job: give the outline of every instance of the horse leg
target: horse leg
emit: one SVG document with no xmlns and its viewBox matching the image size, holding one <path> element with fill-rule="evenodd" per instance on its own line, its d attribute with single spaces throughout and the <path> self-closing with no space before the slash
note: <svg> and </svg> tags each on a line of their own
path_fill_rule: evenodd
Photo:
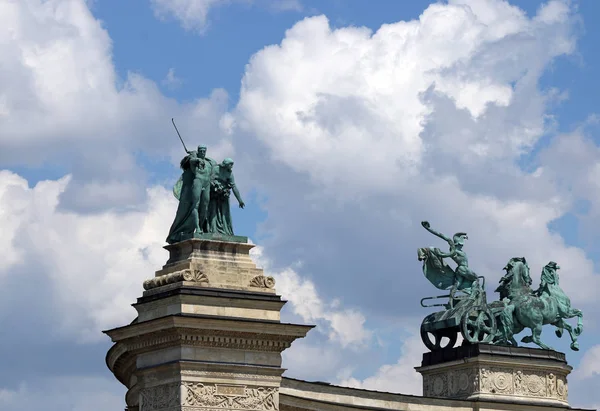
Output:
<svg viewBox="0 0 600 411">
<path fill-rule="evenodd" d="M 578 320 L 576 328 L 574 329 L 574 333 L 577 337 L 578 336 L 582 333 L 583 329 L 583 313 L 581 310 L 577 309 L 573 309 L 572 311 L 574 315 L 578 317 Z"/>
<path fill-rule="evenodd" d="M 541 323 L 537 323 L 533 329 L 532 327 L 532 337 L 533 343 L 534 343 L 540 347 L 540 348 L 548 350 L 552 350 L 552 348 L 546 345 L 541 341 L 542 325 Z"/>
<path fill-rule="evenodd" d="M 562 323 L 562 319 L 555 324 L 556 326 L 556 328 L 555 333 L 558 338 L 561 338 L 563 334 L 564 328 L 565 328 L 563 324 Z"/>
<path fill-rule="evenodd" d="M 560 322 L 562 322 L 562 325 L 568 332 L 572 341 L 570 348 L 575 351 L 579 351 L 579 345 L 577 341 L 577 336 L 572 326 L 565 321 L 561 319 Z"/>
</svg>

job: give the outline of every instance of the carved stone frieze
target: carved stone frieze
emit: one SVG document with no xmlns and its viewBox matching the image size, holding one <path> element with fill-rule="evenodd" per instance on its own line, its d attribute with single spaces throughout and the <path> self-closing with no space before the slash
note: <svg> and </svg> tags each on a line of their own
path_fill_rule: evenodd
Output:
<svg viewBox="0 0 600 411">
<path fill-rule="evenodd" d="M 567 403 L 567 386 L 566 373 L 560 376 L 556 371 L 510 367 L 482 367 L 464 367 L 457 369 L 450 369 L 439 372 L 423 374 L 423 392 L 425 396 L 451 398 L 467 398 L 481 394 L 549 400 L 556 400 Z"/>
<path fill-rule="evenodd" d="M 209 280 L 207 276 L 203 271 L 196 269 L 188 269 L 184 270 L 178 271 L 169 274 L 158 276 L 143 282 L 143 289 L 148 290 L 162 286 L 178 282 L 185 281 L 195 282 L 201 284 L 208 284 Z"/>
<path fill-rule="evenodd" d="M 258 275 L 258 276 L 253 277 L 249 284 L 250 287 L 265 288 L 272 289 L 275 285 L 275 281 L 273 277 L 271 276 Z"/>
<path fill-rule="evenodd" d="M 210 409 L 229 409 L 255 411 L 277 411 L 279 408 L 278 388 L 268 387 L 249 387 L 241 385 L 221 384 L 205 384 L 194 382 L 182 382 L 185 392 L 182 398 L 184 407 L 194 407 L 205 410 Z"/>
</svg>

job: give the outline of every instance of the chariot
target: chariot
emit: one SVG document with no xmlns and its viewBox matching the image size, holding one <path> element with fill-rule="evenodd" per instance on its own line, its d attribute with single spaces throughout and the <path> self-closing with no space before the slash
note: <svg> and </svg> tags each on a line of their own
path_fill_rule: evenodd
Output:
<svg viewBox="0 0 600 411">
<path fill-rule="evenodd" d="M 420 332 L 423 343 L 432 351 L 455 346 L 459 333 L 463 336 L 464 341 L 468 343 L 491 343 L 497 335 L 498 317 L 500 311 L 505 307 L 499 300 L 488 305 L 485 290 L 485 278 L 480 275 L 476 284 L 469 293 L 452 289 L 449 294 L 432 297 L 426 297 L 421 300 L 422 307 L 445 307 L 444 311 L 435 312 L 425 317 L 421 325 Z M 426 304 L 425 302 L 444 298 L 449 298 L 447 303 Z"/>
</svg>

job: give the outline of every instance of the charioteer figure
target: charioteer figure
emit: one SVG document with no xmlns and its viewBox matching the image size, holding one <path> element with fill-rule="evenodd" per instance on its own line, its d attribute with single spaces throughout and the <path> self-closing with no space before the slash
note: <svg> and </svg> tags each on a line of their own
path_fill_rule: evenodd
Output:
<svg viewBox="0 0 600 411">
<path fill-rule="evenodd" d="M 425 229 L 434 235 L 446 241 L 449 245 L 449 252 L 446 253 L 437 248 L 422 248 L 418 249 L 418 259 L 423 262 L 423 270 L 425 275 L 437 288 L 445 290 L 452 287 L 453 292 L 460 290 L 470 294 L 477 283 L 477 274 L 469 268 L 467 255 L 463 249 L 464 241 L 469 238 L 466 233 L 461 232 L 454 234 L 453 238 L 451 239 L 443 234 L 432 229 L 428 221 L 423 221 L 421 224 Z M 443 262 L 443 258 L 451 258 L 457 265 L 456 269 L 453 269 Z"/>
</svg>

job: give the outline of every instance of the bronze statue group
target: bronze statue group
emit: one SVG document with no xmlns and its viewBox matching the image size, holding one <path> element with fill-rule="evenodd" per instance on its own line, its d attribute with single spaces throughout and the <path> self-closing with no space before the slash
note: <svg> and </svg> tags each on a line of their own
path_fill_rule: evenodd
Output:
<svg viewBox="0 0 600 411">
<path fill-rule="evenodd" d="M 244 208 L 244 203 L 236 186 L 232 169 L 234 163 L 232 159 L 226 158 L 219 164 L 206 156 L 206 146 L 199 146 L 197 150 L 190 151 L 180 162 L 180 166 L 183 172 L 173 189 L 173 194 L 179 201 L 177 212 L 166 241 L 170 244 L 194 238 L 201 238 L 203 234 L 218 234 L 226 236 L 234 236 L 229 201 L 230 193 L 233 192 L 239 204 L 239 208 Z"/>
<path fill-rule="evenodd" d="M 476 274 L 469 266 L 467 255 L 463 249 L 467 234 L 460 232 L 450 238 L 432 229 L 426 220 L 421 224 L 427 231 L 447 242 L 450 248 L 447 253 L 432 247 L 418 248 L 418 257 L 423 263 L 423 274 L 436 288 L 449 291 L 448 295 L 424 298 L 421 303 L 425 300 L 449 297 L 448 304 L 433 304 L 447 309 L 425 317 L 421 327 L 421 335 L 426 346 L 433 350 L 444 348 L 440 345 L 445 336 L 453 346 L 460 331 L 467 343 L 487 343 L 516 346 L 514 335 L 529 327 L 531 335 L 524 337 L 523 342 L 537 344 L 540 348 L 549 349 L 540 339 L 543 325 L 550 324 L 556 326 L 556 334 L 560 337 L 566 329 L 572 340 L 571 349 L 578 350 L 577 338 L 583 330 L 582 312 L 571 307 L 570 299 L 559 286 L 558 265 L 552 261 L 543 268 L 540 287 L 533 292 L 527 263 L 524 257 L 511 258 L 505 268 L 506 272 L 495 291 L 500 293 L 500 300 L 488 304 L 484 288 L 485 278 Z M 229 201 L 232 191 L 238 202 L 240 208 L 244 208 L 244 203 L 236 186 L 233 173 L 233 160 L 226 158 L 219 164 L 206 156 L 206 146 L 199 146 L 197 150 L 189 151 L 179 164 L 183 172 L 172 191 L 179 202 L 177 212 L 166 241 L 170 244 L 195 238 L 208 238 L 234 236 Z M 578 317 L 578 325 L 574 328 L 564 320 Z M 451 258 L 457 266 L 454 270 L 444 262 L 444 258 Z M 428 340 L 431 334 L 435 341 Z"/>
<path fill-rule="evenodd" d="M 423 300 L 445 297 L 449 297 L 449 304 L 443 304 L 447 310 L 427 317 L 424 321 L 425 329 L 434 329 L 434 338 L 450 335 L 452 330 L 445 329 L 448 323 L 447 318 L 459 314 L 463 319 L 464 328 L 463 335 L 467 341 L 473 343 L 482 342 L 501 345 L 518 346 L 514 336 L 526 328 L 531 329 L 531 334 L 522 338 L 522 342 L 535 344 L 544 349 L 552 349 L 541 341 L 542 326 L 548 324 L 555 326 L 556 336 L 561 337 L 566 329 L 571 339 L 571 349 L 579 350 L 577 338 L 583 330 L 583 311 L 571 307 L 571 301 L 559 285 L 558 266 L 553 260 L 543 268 L 539 288 L 534 291 L 531 287 L 532 282 L 529 272 L 529 267 L 524 257 L 512 257 L 504 268 L 506 272 L 495 291 L 500 293 L 500 300 L 488 304 L 480 279 L 484 282 L 483 276 L 478 276 L 469 268 L 467 256 L 463 249 L 464 241 L 467 237 L 466 233 L 456 233 L 452 239 L 432 229 L 425 220 L 422 225 L 427 231 L 447 242 L 450 248 L 449 252 L 444 252 L 437 248 L 418 248 L 418 259 L 423 261 L 423 274 L 436 288 L 449 291 L 449 295 L 437 297 L 427 297 Z M 450 258 L 458 265 L 454 270 L 444 262 L 444 258 Z M 422 332 L 425 344 L 436 349 L 443 348 L 438 343 L 431 345 Z M 578 318 L 577 327 L 572 327 L 565 319 Z M 430 324 L 440 318 L 445 319 L 437 324 Z"/>
</svg>

